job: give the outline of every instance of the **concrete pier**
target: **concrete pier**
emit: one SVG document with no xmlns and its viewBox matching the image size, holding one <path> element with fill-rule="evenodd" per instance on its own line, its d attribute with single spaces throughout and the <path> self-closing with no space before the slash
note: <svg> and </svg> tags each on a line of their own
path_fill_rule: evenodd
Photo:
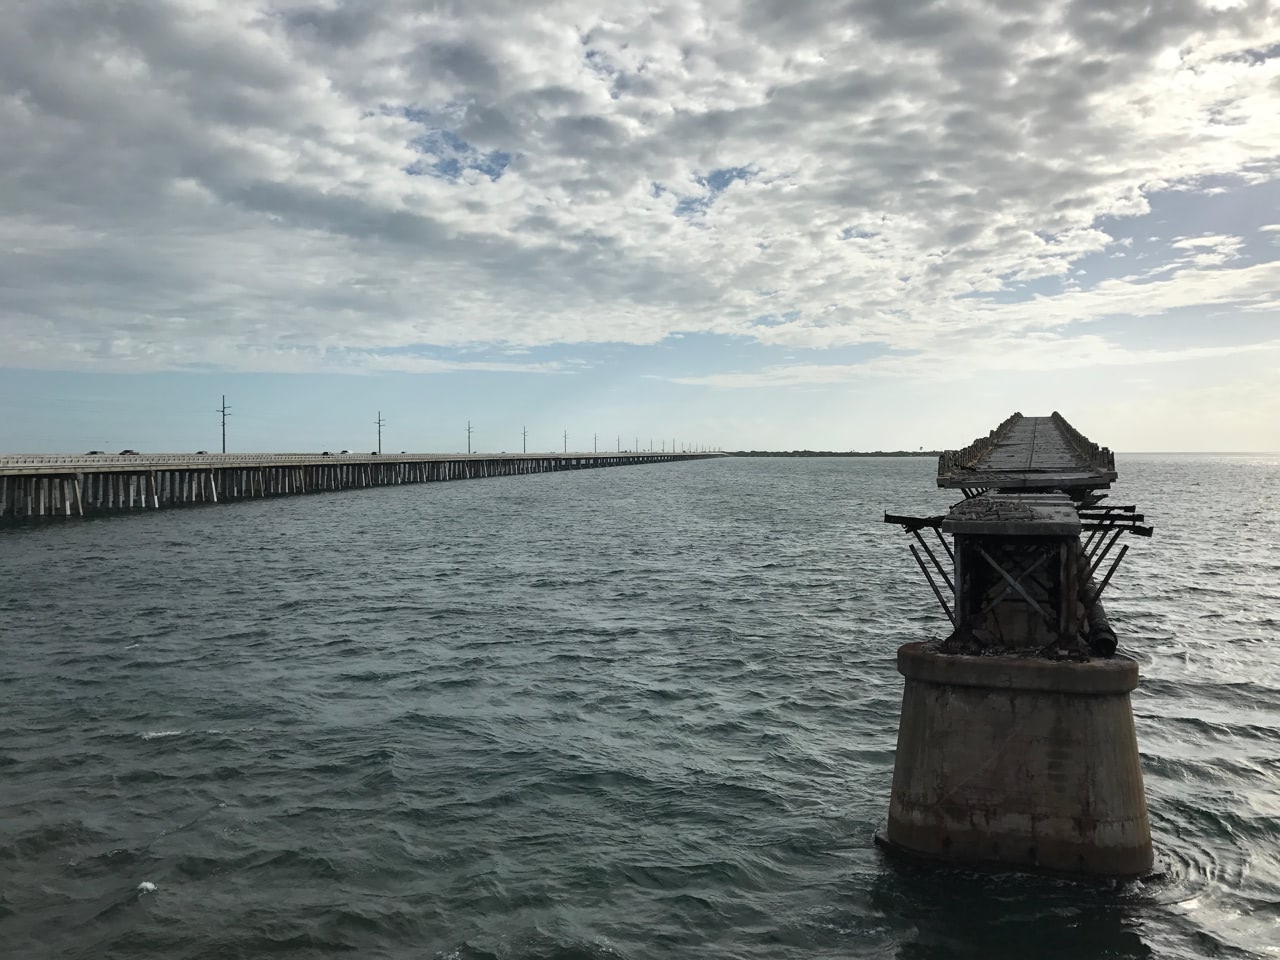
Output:
<svg viewBox="0 0 1280 960">
<path fill-rule="evenodd" d="M 1020 656 L 943 655 L 933 644 L 913 643 L 899 648 L 897 669 L 906 677 L 886 837 L 889 843 L 918 854 L 965 863 L 1024 867 L 1064 873 L 1121 877 L 1143 875 L 1152 868 L 1152 848 L 1138 749 L 1129 696 L 1139 680 L 1136 662 L 1124 657 L 1067 663 Z"/>
<path fill-rule="evenodd" d="M 0 521 L 75 516 L 170 507 L 383 486 L 634 465 L 674 463 L 723 456 L 715 453 L 678 453 L 626 452 L 607 454 L 581 453 L 549 454 L 451 455 L 409 454 L 162 454 L 158 455 L 0 456 Z"/>
<path fill-rule="evenodd" d="M 1100 600 L 1128 546 L 1104 565 L 1121 533 L 1151 536 L 1132 506 L 1099 507 L 1116 472 L 1111 451 L 1093 445 L 1056 413 L 1049 417 L 1011 416 L 987 436 L 939 458 L 938 486 L 965 493 L 943 516 L 884 517 L 913 535 L 912 554 L 953 628 L 943 641 L 908 643 L 898 650 L 897 665 L 905 680 L 888 820 L 881 842 L 894 849 L 958 864 L 1001 866 L 1089 876 L 1134 877 L 1152 870 L 1153 852 L 1130 696 L 1138 681 L 1137 663 L 1116 653 L 1116 639 Z M 931 530 L 943 552 L 937 554 L 923 532 Z"/>
</svg>

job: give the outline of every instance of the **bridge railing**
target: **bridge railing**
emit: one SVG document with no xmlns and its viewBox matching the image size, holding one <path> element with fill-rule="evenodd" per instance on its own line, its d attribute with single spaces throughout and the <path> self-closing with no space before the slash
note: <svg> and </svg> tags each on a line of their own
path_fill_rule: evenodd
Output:
<svg viewBox="0 0 1280 960">
<path fill-rule="evenodd" d="M 1020 412 L 1015 412 L 993 430 L 985 437 L 980 437 L 962 449 L 953 451 L 944 451 L 938 458 L 938 476 L 950 476 L 954 471 L 972 468 L 981 457 L 992 450 L 1008 431 L 1024 417 Z"/>
<path fill-rule="evenodd" d="M 1091 467 L 1104 472 L 1116 472 L 1114 453 L 1108 448 L 1092 442 L 1071 424 L 1058 412 L 1054 411 L 1050 416 L 1078 453 Z"/>
</svg>

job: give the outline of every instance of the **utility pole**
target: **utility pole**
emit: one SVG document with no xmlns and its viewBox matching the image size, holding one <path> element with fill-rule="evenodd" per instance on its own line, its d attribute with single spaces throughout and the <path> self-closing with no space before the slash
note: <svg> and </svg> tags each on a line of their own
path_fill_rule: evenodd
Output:
<svg viewBox="0 0 1280 960">
<path fill-rule="evenodd" d="M 563 434 L 564 440 L 564 451 L 567 455 L 567 430 Z"/>
<path fill-rule="evenodd" d="M 527 453 L 527 426 L 522 429 L 522 453 Z"/>
<path fill-rule="evenodd" d="M 593 454 L 598 453 L 598 434 L 593 434 Z"/>
<path fill-rule="evenodd" d="M 222 394 L 222 405 L 216 412 L 221 413 L 222 453 L 226 454 L 226 419 L 229 414 L 227 412 L 230 408 L 226 403 L 226 397 Z"/>
<path fill-rule="evenodd" d="M 377 427 L 377 446 L 378 454 L 382 455 L 382 428 L 386 421 L 381 416 L 381 412 L 378 410 L 378 416 L 375 422 Z"/>
<path fill-rule="evenodd" d="M 471 454 L 471 444 L 472 428 L 471 423 L 468 419 L 466 428 L 467 438 L 467 453 L 469 457 Z"/>
<path fill-rule="evenodd" d="M 620 434 L 617 439 L 617 452 L 619 453 L 621 452 L 620 441 Z"/>
</svg>

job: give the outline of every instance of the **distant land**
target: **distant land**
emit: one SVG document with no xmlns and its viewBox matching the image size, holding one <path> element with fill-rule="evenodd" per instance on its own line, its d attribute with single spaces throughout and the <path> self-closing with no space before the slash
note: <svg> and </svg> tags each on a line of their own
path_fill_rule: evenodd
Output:
<svg viewBox="0 0 1280 960">
<path fill-rule="evenodd" d="M 750 451 L 725 451 L 729 456 L 744 457 L 924 457 L 937 458 L 943 451 L 816 451 L 812 450 L 768 451 L 754 450 Z"/>
</svg>

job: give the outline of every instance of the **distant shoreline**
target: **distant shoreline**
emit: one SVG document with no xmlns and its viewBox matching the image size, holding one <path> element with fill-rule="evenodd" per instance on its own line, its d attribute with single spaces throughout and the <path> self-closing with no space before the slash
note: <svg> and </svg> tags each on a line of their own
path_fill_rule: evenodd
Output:
<svg viewBox="0 0 1280 960">
<path fill-rule="evenodd" d="M 837 457 L 856 458 L 910 457 L 935 458 L 945 452 L 940 450 L 926 451 L 828 451 L 794 450 L 790 451 L 721 451 L 724 455 L 745 458 L 776 458 L 780 457 L 801 458 Z M 1115 451 L 1118 457 L 1139 456 L 1203 457 L 1207 456 L 1246 457 L 1269 457 L 1280 456 L 1280 451 Z"/>
<path fill-rule="evenodd" d="M 810 457 L 914 457 L 937 458 L 943 451 L 824 451 L 804 450 L 782 451 L 756 451 L 723 451 L 727 455 L 737 457 L 790 457 L 795 458 Z"/>
</svg>

